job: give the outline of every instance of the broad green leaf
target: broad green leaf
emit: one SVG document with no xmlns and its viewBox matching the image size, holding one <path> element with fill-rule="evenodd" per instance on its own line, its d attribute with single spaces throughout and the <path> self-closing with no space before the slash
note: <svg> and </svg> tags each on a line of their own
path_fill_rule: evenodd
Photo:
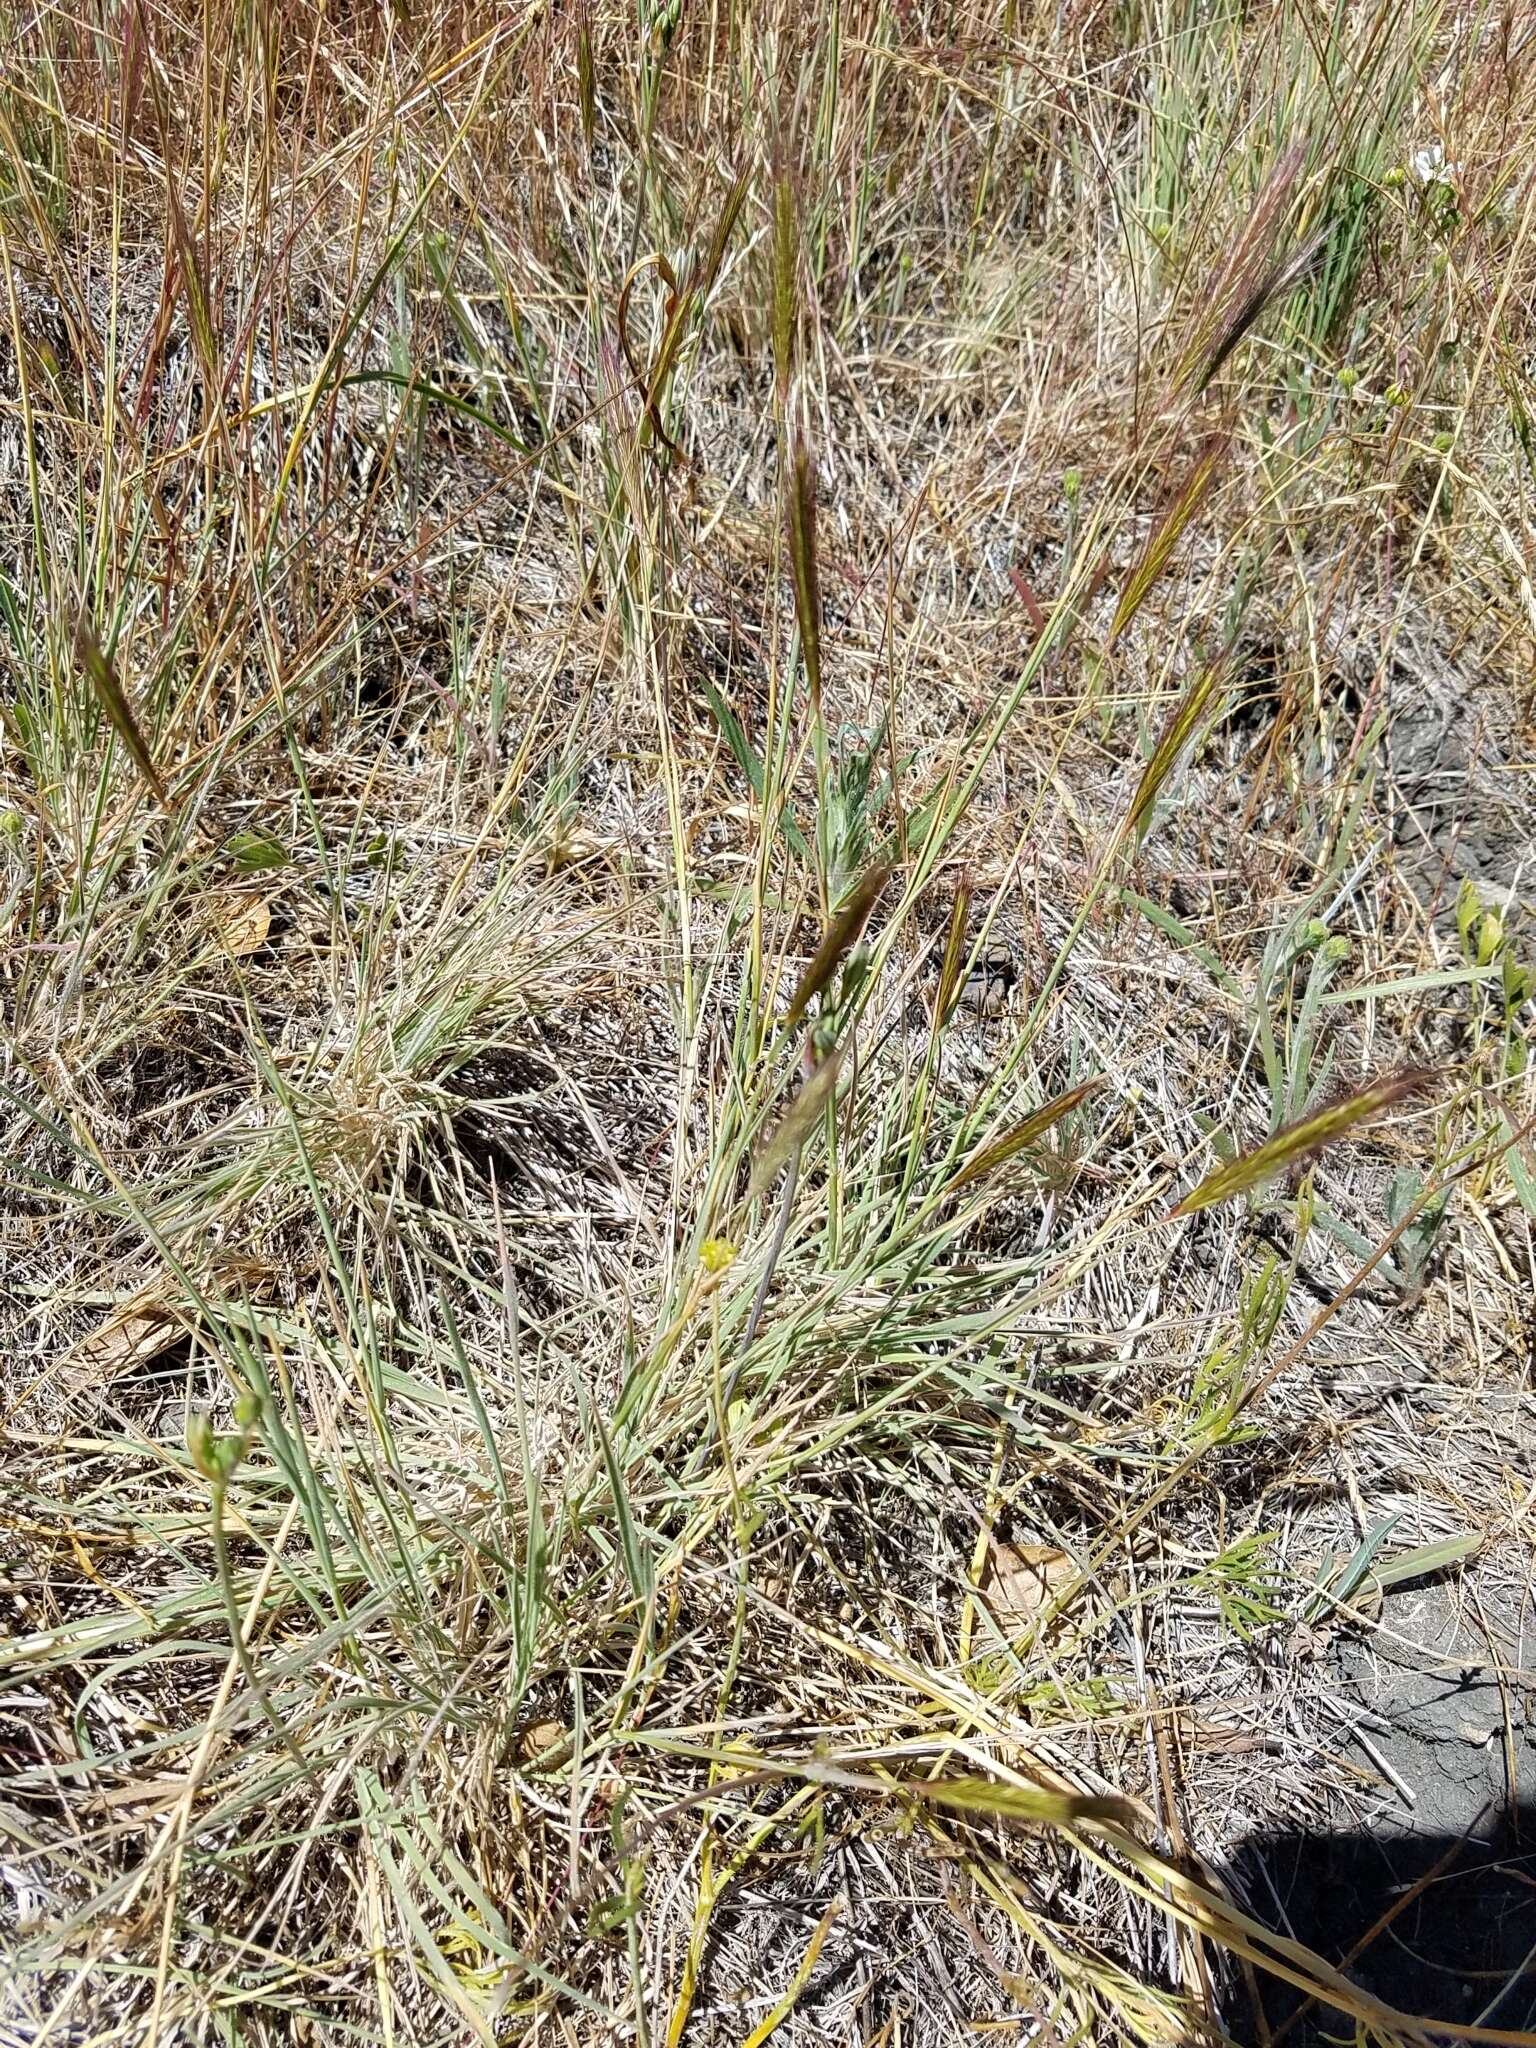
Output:
<svg viewBox="0 0 1536 2048">
<path fill-rule="evenodd" d="M 261 834 L 242 832 L 232 835 L 225 843 L 225 852 L 230 856 L 237 871 L 243 873 L 252 873 L 280 868 L 287 864 L 288 854 L 279 843 Z"/>
<path fill-rule="evenodd" d="M 1525 1134 L 1516 1130 L 1505 1112 L 1501 1116 L 1508 1142 L 1501 1148 L 1503 1159 L 1520 1202 L 1530 1216 L 1536 1219 L 1536 1174 L 1524 1157 L 1521 1140 Z"/>
<path fill-rule="evenodd" d="M 1395 1556 L 1376 1567 L 1373 1575 L 1382 1587 L 1386 1588 L 1445 1570 L 1476 1554 L 1484 1539 L 1480 1532 L 1465 1531 L 1458 1534 L 1418 1546 Z"/>
</svg>

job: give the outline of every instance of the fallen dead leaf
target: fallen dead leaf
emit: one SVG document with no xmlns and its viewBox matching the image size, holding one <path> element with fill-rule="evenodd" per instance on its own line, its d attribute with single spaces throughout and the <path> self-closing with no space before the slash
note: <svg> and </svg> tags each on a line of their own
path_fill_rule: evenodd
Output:
<svg viewBox="0 0 1536 2048">
<path fill-rule="evenodd" d="M 73 1348 L 64 1361 L 66 1386 L 72 1391 L 81 1391 L 94 1381 L 106 1379 L 132 1367 L 148 1362 L 172 1346 L 183 1333 L 183 1324 L 166 1305 L 152 1298 L 140 1297 L 116 1309 Z"/>
<path fill-rule="evenodd" d="M 561 1723 L 552 1719 L 535 1721 L 523 1729 L 520 1739 L 520 1750 L 524 1761 L 534 1761 L 548 1754 L 567 1740 L 567 1731 Z"/>
<path fill-rule="evenodd" d="M 1077 1574 L 1077 1568 L 1063 1550 L 1050 1546 L 997 1543 L 992 1547 L 981 1589 L 999 1626 L 1008 1632 L 1032 1624 Z"/>
<path fill-rule="evenodd" d="M 271 906 L 265 899 L 246 896 L 238 892 L 230 892 L 215 898 L 212 905 L 210 922 L 221 944 L 232 958 L 245 958 L 254 954 L 267 939 L 271 923 Z"/>
<path fill-rule="evenodd" d="M 1196 1753 L 1204 1755 L 1239 1755 L 1259 1753 L 1278 1754 L 1281 1746 L 1278 1737 L 1264 1732 L 1212 1724 L 1195 1724 L 1189 1737 L 1190 1745 Z"/>
</svg>

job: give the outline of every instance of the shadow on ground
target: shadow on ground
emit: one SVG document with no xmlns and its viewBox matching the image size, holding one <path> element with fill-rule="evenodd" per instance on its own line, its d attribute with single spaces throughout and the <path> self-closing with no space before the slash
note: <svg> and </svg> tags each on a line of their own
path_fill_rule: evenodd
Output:
<svg viewBox="0 0 1536 2048">
<path fill-rule="evenodd" d="M 1536 2029 L 1536 1802 L 1509 1806 L 1492 1805 L 1462 1834 L 1354 1832 L 1282 1833 L 1249 1841 L 1234 1872 L 1255 1916 L 1320 1952 L 1376 1998 L 1426 2019 L 1519 2032 Z M 1267 1978 L 1260 1987 L 1262 2020 L 1242 1993 L 1230 2021 L 1236 2039 L 1263 2042 L 1266 2027 L 1290 2048 L 1313 2048 L 1354 2038 L 1351 2021 L 1328 2009 L 1308 2005 L 1289 1987 Z"/>
</svg>

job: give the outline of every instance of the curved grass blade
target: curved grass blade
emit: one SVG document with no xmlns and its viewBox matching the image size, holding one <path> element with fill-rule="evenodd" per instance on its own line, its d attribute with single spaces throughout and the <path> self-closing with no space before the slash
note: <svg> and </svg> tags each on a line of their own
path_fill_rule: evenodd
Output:
<svg viewBox="0 0 1536 2048">
<path fill-rule="evenodd" d="M 759 805 L 765 803 L 765 776 L 763 760 L 747 736 L 738 716 L 712 681 L 705 676 L 701 681 L 701 687 L 734 759 L 744 775 Z M 809 860 L 810 849 L 785 801 L 775 822 L 791 851 L 800 860 Z"/>
<path fill-rule="evenodd" d="M 639 278 L 649 269 L 655 269 L 667 286 L 665 337 L 677 330 L 677 318 L 682 297 L 674 271 L 666 257 L 658 252 L 651 252 L 632 264 L 621 286 L 616 315 L 617 334 L 622 352 L 641 397 L 644 414 L 654 434 L 669 451 L 686 463 L 686 455 L 667 435 L 661 421 L 655 395 L 664 375 L 660 362 L 649 377 L 641 368 L 631 348 L 628 336 L 628 308 L 633 289 Z"/>
<path fill-rule="evenodd" d="M 1406 1069 L 1379 1079 L 1352 1095 L 1283 1127 L 1261 1147 L 1230 1162 L 1207 1177 L 1169 1213 L 1173 1218 L 1192 1214 L 1230 1199 L 1308 1159 L 1327 1146 L 1422 1091 L 1435 1079 L 1434 1069 Z"/>
<path fill-rule="evenodd" d="M 834 1899 L 825 1911 L 813 1932 L 787 1989 L 769 2013 L 752 2030 L 743 2044 L 743 2048 L 761 2048 L 791 2014 L 809 1982 L 826 1938 L 842 1909 L 842 1900 Z"/>
<path fill-rule="evenodd" d="M 686 283 L 681 288 L 667 259 L 658 253 L 643 257 L 632 267 L 621 289 L 617 318 L 620 343 L 642 395 L 643 410 L 657 440 L 686 464 L 689 458 L 666 433 L 661 420 L 660 405 L 697 307 L 713 288 L 747 193 L 750 174 L 743 171 L 733 181 L 710 241 L 698 259 Z M 646 267 L 656 267 L 668 287 L 664 326 L 657 352 L 648 374 L 640 370 L 627 339 L 627 308 L 633 284 Z"/>
</svg>

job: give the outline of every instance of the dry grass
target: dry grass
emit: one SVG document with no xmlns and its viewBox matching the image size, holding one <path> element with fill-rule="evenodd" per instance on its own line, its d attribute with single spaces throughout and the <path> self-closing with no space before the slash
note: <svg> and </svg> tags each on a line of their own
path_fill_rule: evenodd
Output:
<svg viewBox="0 0 1536 2048">
<path fill-rule="evenodd" d="M 1227 1877 L 1245 1835 L 1363 1791 L 1327 1676 L 1331 1640 L 1393 1623 L 1392 1586 L 1435 1569 L 1521 1602 L 1531 1517 L 1530 779 L 1536 19 L 1525 6 L 833 1 L 822 11 L 763 5 L 149 8 L 11 16 L 0 88 L 0 1017 L 0 1317 L 5 1614 L 0 1850 L 6 2041 L 836 2042 L 1252 2040 L 1251 1973 L 1287 1974 L 1383 2042 L 1408 2025 L 1248 1915 Z M 1495 1644 L 1516 1720 L 1527 1671 Z"/>
</svg>

